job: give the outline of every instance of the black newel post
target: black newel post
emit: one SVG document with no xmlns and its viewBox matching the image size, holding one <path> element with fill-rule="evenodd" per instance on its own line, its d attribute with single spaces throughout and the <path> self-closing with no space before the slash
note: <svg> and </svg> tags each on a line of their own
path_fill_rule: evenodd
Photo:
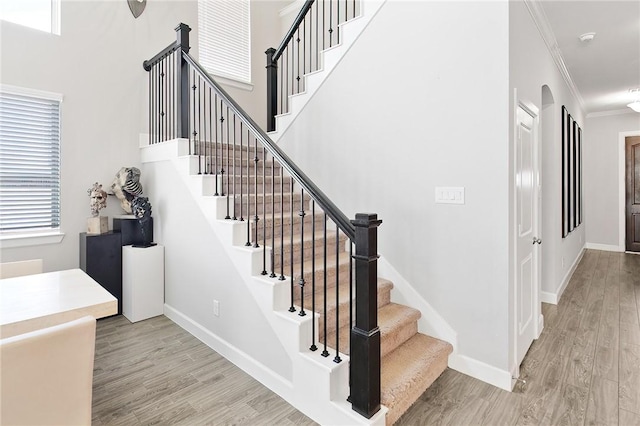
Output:
<svg viewBox="0 0 640 426">
<path fill-rule="evenodd" d="M 177 136 L 181 138 L 189 138 L 189 79 L 188 64 L 182 55 L 182 51 L 188 53 L 190 49 L 189 42 L 189 33 L 191 29 L 188 25 L 181 23 L 176 27 L 177 37 L 177 44 L 179 48 L 179 65 L 177 68 L 177 97 L 179 104 L 177 111 Z"/>
<path fill-rule="evenodd" d="M 355 261 L 356 285 L 356 303 L 355 324 L 351 331 L 350 342 L 350 400 L 352 404 L 352 409 L 367 418 L 371 418 L 380 408 L 381 385 L 380 332 L 377 322 L 377 227 L 383 222 L 377 219 L 377 214 L 358 213 L 355 220 L 351 221 L 355 228 L 355 253 L 353 257 Z"/>
<path fill-rule="evenodd" d="M 277 51 L 273 48 L 269 48 L 266 52 L 267 58 L 267 63 L 266 67 L 267 71 L 267 131 L 275 131 L 275 117 L 277 113 L 277 61 L 273 59 L 273 55 Z"/>
</svg>

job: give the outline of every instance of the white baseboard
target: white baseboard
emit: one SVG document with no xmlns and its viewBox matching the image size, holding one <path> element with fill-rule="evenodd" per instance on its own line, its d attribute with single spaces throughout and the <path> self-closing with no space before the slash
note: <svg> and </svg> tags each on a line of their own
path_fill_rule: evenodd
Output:
<svg viewBox="0 0 640 426">
<path fill-rule="evenodd" d="M 558 294 L 550 292 L 545 291 L 541 291 L 540 296 L 541 302 L 556 305 L 558 302 Z"/>
<path fill-rule="evenodd" d="M 509 371 L 500 369 L 464 355 L 456 354 L 454 353 L 449 356 L 449 367 L 455 370 L 510 392 L 512 389 L 512 375 Z"/>
<path fill-rule="evenodd" d="M 586 248 L 589 249 L 605 251 L 616 252 L 625 252 L 624 248 L 614 245 L 610 245 L 594 243 L 586 243 Z"/>
<path fill-rule="evenodd" d="M 171 306 L 165 303 L 164 308 L 164 315 L 228 360 L 280 396 L 286 399 L 290 394 L 293 388 L 293 384 L 271 370 L 238 348 L 216 335 Z"/>
<path fill-rule="evenodd" d="M 560 287 L 556 293 L 548 292 L 541 292 L 541 301 L 545 303 L 557 304 L 565 290 L 568 284 L 580 261 L 582 260 L 586 247 L 583 247 L 580 253 L 577 257 L 574 262 L 565 275 L 561 283 Z"/>
</svg>

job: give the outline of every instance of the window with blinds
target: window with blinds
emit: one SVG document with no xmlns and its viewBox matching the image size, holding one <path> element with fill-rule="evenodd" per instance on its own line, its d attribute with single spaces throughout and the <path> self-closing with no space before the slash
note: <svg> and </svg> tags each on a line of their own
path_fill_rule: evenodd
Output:
<svg viewBox="0 0 640 426">
<path fill-rule="evenodd" d="M 61 97 L 52 96 L 43 98 L 38 95 L 27 95 L 9 91 L 3 87 L 0 91 L 0 234 L 17 233 L 32 231 L 48 231 L 60 228 L 60 109 Z"/>
<path fill-rule="evenodd" d="M 250 9 L 249 0 L 198 0 L 198 31 L 199 61 L 208 72 L 214 75 L 231 79 L 246 83 L 251 83 Z"/>
<path fill-rule="evenodd" d="M 11 22 L 20 25 L 54 34 L 60 35 L 60 0 L 0 0 L 0 20 Z"/>
</svg>

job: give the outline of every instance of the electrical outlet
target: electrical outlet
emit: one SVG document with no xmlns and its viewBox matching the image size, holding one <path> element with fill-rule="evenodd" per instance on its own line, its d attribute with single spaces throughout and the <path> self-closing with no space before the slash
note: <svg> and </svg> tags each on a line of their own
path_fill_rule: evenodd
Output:
<svg viewBox="0 0 640 426">
<path fill-rule="evenodd" d="M 219 317 L 220 312 L 219 311 L 219 302 L 218 300 L 214 300 L 213 303 L 213 314 L 217 317 Z"/>
<path fill-rule="evenodd" d="M 561 258 L 561 263 L 563 269 L 565 266 L 565 261 L 564 257 Z"/>
</svg>

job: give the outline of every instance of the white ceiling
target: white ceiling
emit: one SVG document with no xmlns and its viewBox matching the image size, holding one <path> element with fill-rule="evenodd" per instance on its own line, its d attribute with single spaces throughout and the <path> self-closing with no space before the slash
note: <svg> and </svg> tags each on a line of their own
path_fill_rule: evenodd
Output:
<svg viewBox="0 0 640 426">
<path fill-rule="evenodd" d="M 583 100 L 586 113 L 628 109 L 626 105 L 632 101 L 633 95 L 629 93 L 629 89 L 640 88 L 640 0 L 542 0 L 541 4 L 569 75 Z M 589 32 L 596 32 L 594 40 L 588 43 L 581 42 L 578 36 Z"/>
</svg>

